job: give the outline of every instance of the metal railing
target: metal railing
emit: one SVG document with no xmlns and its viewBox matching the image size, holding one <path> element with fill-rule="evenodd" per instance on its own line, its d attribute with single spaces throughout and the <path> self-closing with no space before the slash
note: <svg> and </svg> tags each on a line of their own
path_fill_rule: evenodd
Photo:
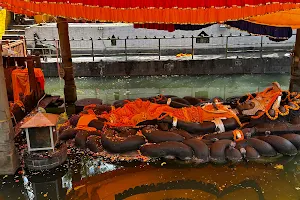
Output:
<svg viewBox="0 0 300 200">
<path fill-rule="evenodd" d="M 240 56 L 246 53 L 261 57 L 267 53 L 289 53 L 294 45 L 294 38 L 283 42 L 273 42 L 263 36 L 243 35 L 231 35 L 225 36 L 221 35 L 217 37 L 209 36 L 205 37 L 196 37 L 192 36 L 172 37 L 152 37 L 118 38 L 92 38 L 70 39 L 72 57 L 89 57 L 93 62 L 97 61 L 96 57 L 117 57 L 121 60 L 125 60 L 126 61 L 132 57 L 139 57 L 148 56 L 159 60 L 182 53 L 184 53 L 181 57 L 189 59 L 197 59 L 197 56 L 209 55 L 213 54 L 218 55 L 223 58 L 227 58 L 230 56 Z M 42 39 L 38 40 L 26 39 L 27 46 L 27 50 L 33 54 L 39 53 L 43 59 L 60 57 L 59 46 L 59 40 L 54 38 L 55 39 Z M 204 41 L 209 43 L 200 43 Z"/>
</svg>

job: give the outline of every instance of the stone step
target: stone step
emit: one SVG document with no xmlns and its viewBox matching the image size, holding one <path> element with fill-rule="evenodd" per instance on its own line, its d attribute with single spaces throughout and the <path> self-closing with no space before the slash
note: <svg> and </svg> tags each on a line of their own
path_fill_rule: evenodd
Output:
<svg viewBox="0 0 300 200">
<path fill-rule="evenodd" d="M 12 30 L 7 30 L 6 29 L 5 34 L 10 35 L 25 35 L 25 30 L 15 29 L 10 29 Z"/>
<path fill-rule="evenodd" d="M 8 26 L 8 29 L 13 30 L 13 29 L 20 30 L 24 30 L 28 27 L 30 26 L 27 25 L 12 25 Z"/>
<path fill-rule="evenodd" d="M 22 37 L 24 37 L 24 35 L 10 34 L 5 34 L 2 36 L 2 40 L 18 40 Z"/>
</svg>

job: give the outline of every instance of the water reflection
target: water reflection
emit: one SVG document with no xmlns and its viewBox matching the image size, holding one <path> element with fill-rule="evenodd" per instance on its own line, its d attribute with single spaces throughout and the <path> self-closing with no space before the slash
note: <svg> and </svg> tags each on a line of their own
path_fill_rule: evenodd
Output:
<svg viewBox="0 0 300 200">
<path fill-rule="evenodd" d="M 99 157 L 97 159 L 82 155 L 74 158 L 70 158 L 69 162 L 57 169 L 40 173 L 28 173 L 21 175 L 16 183 L 16 175 L 4 178 L 9 184 L 2 184 L 0 192 L 0 199 L 16 199 L 37 200 L 41 199 L 62 200 L 119 200 L 123 199 L 130 200 L 160 200 L 216 199 L 229 200 L 233 199 L 262 200 L 287 200 L 300 200 L 300 157 L 283 157 L 275 163 L 271 164 L 243 163 L 236 165 L 214 165 L 210 164 L 193 166 L 171 161 L 167 161 L 162 165 L 163 161 L 156 163 L 148 163 L 140 165 L 132 164 L 121 164 L 115 165 L 103 162 Z"/>
<path fill-rule="evenodd" d="M 58 200 L 65 199 L 67 191 L 67 190 L 72 188 L 72 179 L 70 179 L 70 172 L 67 171 L 67 168 L 61 168 L 63 167 L 59 168 L 55 169 L 57 170 L 46 171 L 42 173 L 35 172 L 22 175 L 24 188 L 25 190 L 24 197 L 29 200 L 49 199 L 54 200 Z"/>
<path fill-rule="evenodd" d="M 123 99 L 127 99 L 153 96 L 159 94 L 174 94 L 181 97 L 186 96 L 201 96 L 211 98 L 217 96 L 224 98 L 260 91 L 269 86 L 271 82 L 276 81 L 280 83 L 283 89 L 288 89 L 290 74 L 284 74 L 256 75 L 241 75 L 219 76 L 215 75 L 197 76 L 163 76 L 141 77 L 110 78 L 104 77 L 90 77 L 76 78 L 77 94 L 79 99 L 84 98 L 98 98 L 102 99 L 107 103 L 111 103 L 116 100 Z M 63 88 L 64 82 L 58 78 L 48 78 L 46 81 L 46 92 L 55 95 L 63 95 Z"/>
<path fill-rule="evenodd" d="M 168 163 L 162 167 L 159 165 L 144 165 L 137 167 L 126 167 L 83 179 L 79 182 L 73 181 L 73 190 L 69 192 L 67 199 L 76 199 L 85 200 L 89 199 L 96 200 L 108 200 L 112 199 L 119 200 L 123 199 L 130 200 L 137 199 L 141 200 L 172 199 L 231 199 L 268 200 L 277 199 L 281 200 L 290 199 L 300 199 L 300 193 L 297 191 L 300 189 L 299 178 L 299 158 L 289 159 L 281 159 L 280 163 L 286 163 L 282 168 L 278 168 L 276 164 L 269 164 L 265 165 L 261 164 L 244 163 L 236 166 L 228 166 L 207 165 L 200 167 L 182 166 L 172 163 Z"/>
</svg>

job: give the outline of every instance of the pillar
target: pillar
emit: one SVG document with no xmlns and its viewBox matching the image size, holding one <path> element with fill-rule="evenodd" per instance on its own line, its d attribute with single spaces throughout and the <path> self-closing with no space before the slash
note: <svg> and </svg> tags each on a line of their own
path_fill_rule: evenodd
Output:
<svg viewBox="0 0 300 200">
<path fill-rule="evenodd" d="M 14 174 L 19 165 L 18 158 L 17 154 L 16 153 L 14 142 L 14 130 L 12 125 L 10 112 L 9 109 L 5 79 L 2 55 L 2 43 L 0 43 L 0 97 L 0 174 Z"/>
<path fill-rule="evenodd" d="M 297 29 L 296 40 L 296 41 L 293 53 L 293 58 L 291 66 L 291 70 L 290 87 L 290 91 L 295 92 L 300 92 L 300 56 L 300 29 Z"/>
<path fill-rule="evenodd" d="M 72 61 L 71 54 L 69 37 L 68 24 L 67 19 L 59 17 L 57 19 L 57 25 L 59 37 L 60 45 L 60 49 L 62 60 L 62 68 L 60 72 L 61 75 L 65 82 L 64 89 L 64 95 L 67 111 L 68 114 L 72 114 L 76 111 L 75 110 L 74 104 L 77 99 L 76 88 L 74 79 L 74 75 Z"/>
</svg>

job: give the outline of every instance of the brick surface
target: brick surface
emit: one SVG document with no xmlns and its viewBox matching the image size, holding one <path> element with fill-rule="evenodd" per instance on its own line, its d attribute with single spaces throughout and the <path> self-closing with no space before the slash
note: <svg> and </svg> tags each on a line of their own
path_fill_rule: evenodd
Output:
<svg viewBox="0 0 300 200">
<path fill-rule="evenodd" d="M 15 145 L 13 141 L 6 141 L 8 142 L 2 143 L 0 141 L 0 152 L 7 152 L 5 153 L 9 152 L 13 152 L 11 151 L 15 150 Z"/>
<path fill-rule="evenodd" d="M 9 153 L 5 152 L 0 152 L 0 175 L 13 174 L 14 174 L 19 166 L 19 160 L 17 155 L 15 151 L 13 151 Z"/>
</svg>

